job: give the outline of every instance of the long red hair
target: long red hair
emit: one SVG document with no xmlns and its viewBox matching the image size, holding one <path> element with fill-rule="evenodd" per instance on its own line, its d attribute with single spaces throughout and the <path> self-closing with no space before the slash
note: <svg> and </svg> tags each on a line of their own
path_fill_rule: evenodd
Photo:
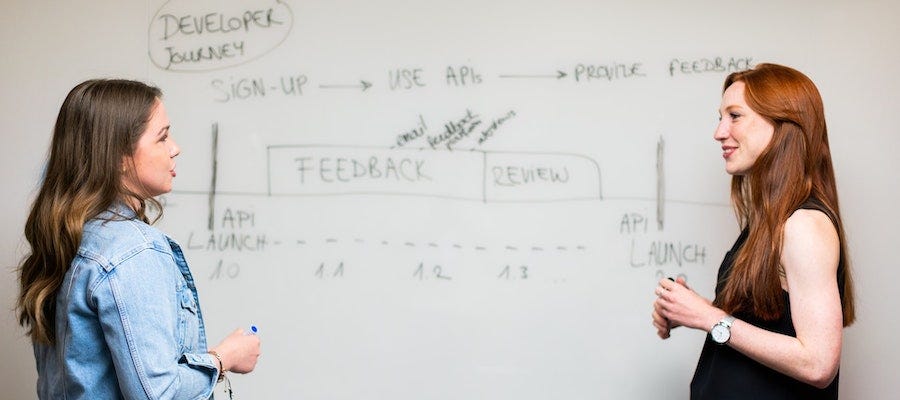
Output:
<svg viewBox="0 0 900 400">
<path fill-rule="evenodd" d="M 714 303 L 728 313 L 746 312 L 766 320 L 780 318 L 785 305 L 781 287 L 780 264 L 784 224 L 794 211 L 810 198 L 815 199 L 825 210 L 834 223 L 840 242 L 840 264 L 838 282 L 841 283 L 843 319 L 844 327 L 855 321 L 853 286 L 847 255 L 845 235 L 838 206 L 838 199 L 821 96 L 812 81 L 802 73 L 789 67 L 772 64 L 760 64 L 750 70 L 733 73 L 726 78 L 723 91 L 739 80 L 745 84 L 745 100 L 751 109 L 768 120 L 775 128 L 772 140 L 746 175 L 735 175 L 732 179 L 731 196 L 740 224 L 749 230 L 748 238 L 736 255 L 731 275 Z"/>
</svg>

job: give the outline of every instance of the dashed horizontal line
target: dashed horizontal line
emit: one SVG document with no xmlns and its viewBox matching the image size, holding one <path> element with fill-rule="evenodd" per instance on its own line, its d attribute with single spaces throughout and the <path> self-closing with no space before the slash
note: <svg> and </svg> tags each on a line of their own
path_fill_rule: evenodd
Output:
<svg viewBox="0 0 900 400">
<path fill-rule="evenodd" d="M 544 252 L 548 249 L 554 249 L 561 252 L 567 252 L 573 249 L 580 251 L 586 251 L 587 247 L 583 245 L 578 245 L 572 248 L 564 245 L 560 245 L 547 247 L 543 246 L 530 246 L 504 245 L 503 249 L 507 251 L 520 251 L 524 250 L 534 252 Z M 440 248 L 442 244 L 434 242 L 429 242 L 420 244 L 412 241 L 406 241 L 401 244 L 407 247 L 419 247 Z M 324 238 L 326 244 L 336 244 L 342 241 L 337 238 Z M 451 243 L 450 247 L 459 250 L 465 250 L 467 246 L 457 243 Z M 355 238 L 351 241 L 362 246 L 368 242 L 364 238 Z M 487 246 L 475 245 L 470 248 L 479 251 L 488 251 Z M 384 246 L 390 246 L 391 242 L 387 240 L 377 240 L 372 243 L 379 243 Z M 306 245 L 310 243 L 306 240 L 298 240 L 296 240 L 296 245 Z M 273 244 L 280 245 L 281 241 L 274 241 Z"/>
</svg>

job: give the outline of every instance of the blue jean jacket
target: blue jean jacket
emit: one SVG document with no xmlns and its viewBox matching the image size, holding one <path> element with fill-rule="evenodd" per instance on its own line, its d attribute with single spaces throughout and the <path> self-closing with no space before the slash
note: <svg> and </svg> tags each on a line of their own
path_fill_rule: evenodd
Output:
<svg viewBox="0 0 900 400">
<path fill-rule="evenodd" d="M 34 344 L 34 352 L 38 371 L 37 392 L 42 399 L 210 399 L 218 377 L 218 361 L 207 353 L 206 335 L 194 282 L 180 246 L 160 231 L 138 220 L 123 219 L 109 211 L 85 224 L 80 246 L 57 296 L 55 346 Z M 134 212 L 120 205 L 112 209 L 128 218 L 133 218 Z"/>
</svg>

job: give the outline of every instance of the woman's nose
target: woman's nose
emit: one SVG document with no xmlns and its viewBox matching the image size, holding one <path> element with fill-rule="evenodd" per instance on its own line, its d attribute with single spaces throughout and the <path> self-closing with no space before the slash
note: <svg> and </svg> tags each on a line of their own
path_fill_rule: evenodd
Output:
<svg viewBox="0 0 900 400">
<path fill-rule="evenodd" d="M 713 138 L 718 141 L 725 140 L 729 136 L 728 129 L 726 125 L 726 121 L 720 121 L 716 128 L 714 132 Z"/>
<path fill-rule="evenodd" d="M 174 139 L 169 138 L 171 139 L 169 140 L 171 145 L 170 152 L 171 157 L 173 158 L 180 154 L 180 148 L 174 140 Z"/>
</svg>

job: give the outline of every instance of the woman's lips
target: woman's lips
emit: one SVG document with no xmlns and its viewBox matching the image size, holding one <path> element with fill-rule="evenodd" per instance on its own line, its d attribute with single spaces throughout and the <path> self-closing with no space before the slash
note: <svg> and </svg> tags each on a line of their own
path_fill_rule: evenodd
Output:
<svg viewBox="0 0 900 400">
<path fill-rule="evenodd" d="M 733 154 L 736 149 L 736 147 L 724 146 L 722 146 L 723 156 L 723 158 L 727 159 Z"/>
</svg>

